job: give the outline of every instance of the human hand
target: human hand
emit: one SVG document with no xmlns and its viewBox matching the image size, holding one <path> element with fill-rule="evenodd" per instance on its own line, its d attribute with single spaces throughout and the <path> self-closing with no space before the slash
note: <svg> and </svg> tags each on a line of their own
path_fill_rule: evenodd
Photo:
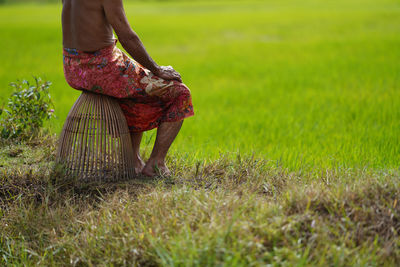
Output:
<svg viewBox="0 0 400 267">
<path fill-rule="evenodd" d="M 176 80 L 180 82 L 182 82 L 181 76 L 178 72 L 174 70 L 172 66 L 160 66 L 158 70 L 154 74 L 159 77 L 165 80 Z"/>
</svg>

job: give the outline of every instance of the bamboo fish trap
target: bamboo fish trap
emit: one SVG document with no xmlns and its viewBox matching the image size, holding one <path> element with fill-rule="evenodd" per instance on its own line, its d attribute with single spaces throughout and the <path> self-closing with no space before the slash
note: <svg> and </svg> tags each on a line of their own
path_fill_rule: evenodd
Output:
<svg viewBox="0 0 400 267">
<path fill-rule="evenodd" d="M 57 154 L 57 162 L 62 163 L 69 175 L 76 175 L 80 180 L 89 181 L 109 181 L 126 180 L 134 177 L 133 152 L 130 135 L 126 120 L 118 103 L 115 99 L 106 96 L 83 91 L 80 96 L 74 104 L 69 113 L 60 136 Z"/>
</svg>

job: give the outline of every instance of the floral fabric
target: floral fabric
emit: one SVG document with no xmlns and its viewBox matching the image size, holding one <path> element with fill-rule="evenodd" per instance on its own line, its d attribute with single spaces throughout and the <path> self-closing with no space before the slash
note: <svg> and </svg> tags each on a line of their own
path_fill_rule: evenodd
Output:
<svg viewBox="0 0 400 267">
<path fill-rule="evenodd" d="M 186 85 L 177 81 L 168 81 L 156 76 L 124 53 L 114 45 L 113 45 L 95 52 L 84 52 L 74 49 L 64 48 L 63 57 L 64 72 L 66 80 L 71 87 L 78 90 L 85 90 L 110 96 L 117 98 L 124 114 L 131 132 L 140 132 L 152 129 L 158 127 L 161 123 L 179 121 L 194 115 L 190 91 Z"/>
</svg>

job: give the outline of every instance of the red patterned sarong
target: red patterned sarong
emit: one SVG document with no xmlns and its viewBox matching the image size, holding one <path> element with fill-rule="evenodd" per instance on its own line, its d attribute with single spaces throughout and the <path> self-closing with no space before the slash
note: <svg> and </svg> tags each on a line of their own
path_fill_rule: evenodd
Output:
<svg viewBox="0 0 400 267">
<path fill-rule="evenodd" d="M 89 53 L 73 49 L 64 48 L 63 57 L 64 72 L 66 80 L 71 87 L 80 90 L 86 90 L 110 96 L 117 98 L 124 114 L 131 132 L 140 132 L 152 129 L 158 127 L 161 123 L 179 121 L 194 115 L 190 92 L 187 86 L 177 81 L 168 81 L 154 75 L 151 72 L 129 57 L 114 45 Z"/>
</svg>

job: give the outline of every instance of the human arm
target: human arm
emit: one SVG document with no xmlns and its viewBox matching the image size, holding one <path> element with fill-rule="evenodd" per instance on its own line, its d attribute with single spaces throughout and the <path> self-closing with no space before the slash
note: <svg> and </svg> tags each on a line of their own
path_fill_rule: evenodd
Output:
<svg viewBox="0 0 400 267">
<path fill-rule="evenodd" d="M 171 67 L 159 66 L 150 56 L 147 52 L 144 46 L 139 37 L 131 28 L 124 11 L 122 0 L 103 0 L 103 6 L 106 18 L 111 25 L 115 31 L 117 35 L 120 42 L 126 51 L 138 62 L 143 66 L 148 69 L 154 74 L 164 79 L 169 80 L 177 80 L 181 82 L 180 74 Z"/>
</svg>

